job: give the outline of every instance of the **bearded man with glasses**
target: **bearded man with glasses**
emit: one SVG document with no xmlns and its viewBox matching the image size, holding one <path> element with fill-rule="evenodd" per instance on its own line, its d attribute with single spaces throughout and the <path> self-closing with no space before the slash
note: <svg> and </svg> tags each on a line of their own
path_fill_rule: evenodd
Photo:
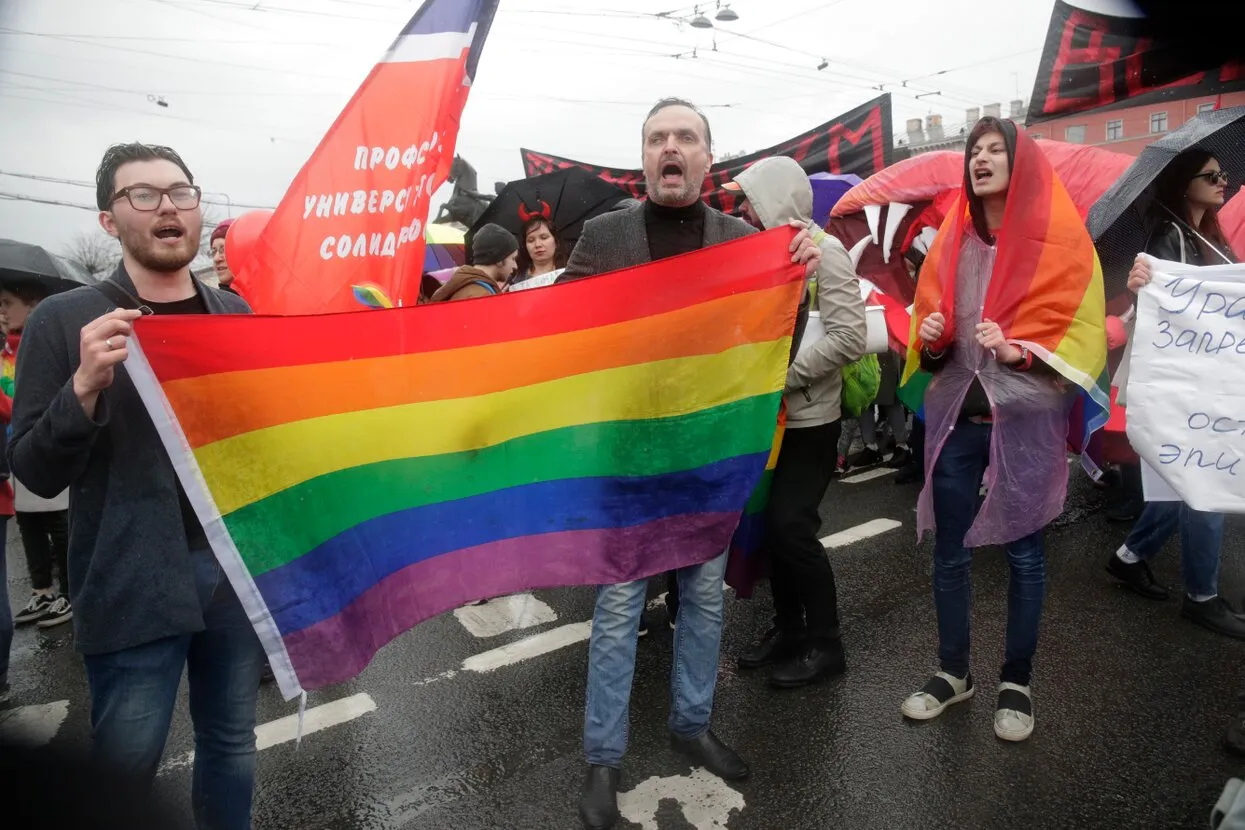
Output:
<svg viewBox="0 0 1245 830">
<path fill-rule="evenodd" d="M 189 265 L 198 253 L 201 228 L 200 191 L 182 158 L 168 147 L 126 143 L 108 149 L 96 174 L 100 226 L 121 243 L 122 260 L 108 281 L 47 298 L 28 319 L 18 360 L 9 456 L 13 472 L 37 495 L 52 496 L 70 487 L 72 518 L 67 559 L 74 609 L 75 645 L 84 656 L 91 693 L 93 758 L 107 770 L 153 781 L 165 745 L 183 671 L 188 674 L 190 712 L 196 735 L 192 803 L 199 828 L 250 828 L 255 764 L 255 706 L 264 654 L 244 610 L 213 555 L 197 516 L 178 480 L 156 430 L 124 366 L 133 322 L 143 314 L 249 313 L 241 297 L 206 286 L 192 276 Z"/>
</svg>

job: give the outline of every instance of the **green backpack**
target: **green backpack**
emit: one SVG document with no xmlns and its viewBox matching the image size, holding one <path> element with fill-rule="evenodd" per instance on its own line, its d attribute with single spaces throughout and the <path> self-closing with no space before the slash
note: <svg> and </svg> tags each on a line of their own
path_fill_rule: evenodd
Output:
<svg viewBox="0 0 1245 830">
<path fill-rule="evenodd" d="M 881 383 L 880 365 L 876 355 L 868 353 L 858 360 L 845 366 L 842 370 L 842 389 L 841 402 L 842 416 L 846 418 L 858 418 L 876 399 Z"/>
</svg>

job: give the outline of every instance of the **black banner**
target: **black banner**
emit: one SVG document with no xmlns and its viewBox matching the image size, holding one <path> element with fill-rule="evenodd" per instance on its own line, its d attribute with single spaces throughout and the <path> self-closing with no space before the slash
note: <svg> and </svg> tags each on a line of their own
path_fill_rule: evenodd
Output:
<svg viewBox="0 0 1245 830">
<path fill-rule="evenodd" d="M 892 124 L 890 94 L 885 94 L 812 130 L 773 147 L 713 165 L 705 182 L 704 197 L 710 206 L 729 213 L 737 210 L 740 194 L 721 189 L 750 165 L 763 158 L 778 155 L 788 156 L 798 161 L 807 173 L 853 173 L 864 179 L 889 165 L 892 160 Z M 529 177 L 571 167 L 580 167 L 623 189 L 636 198 L 644 198 L 646 188 L 642 170 L 607 168 L 521 148 L 525 173 Z"/>
<path fill-rule="evenodd" d="M 1245 89 L 1245 67 L 1239 59 L 1225 62 L 1222 50 L 1193 50 L 1158 33 L 1155 19 L 1113 16 L 1085 10 L 1063 0 L 1056 1 L 1031 101 L 1028 119 L 1029 125 L 1092 109 L 1112 109 L 1216 94 Z M 1238 32 L 1223 30 L 1212 17 L 1202 20 L 1204 38 L 1237 38 Z"/>
</svg>

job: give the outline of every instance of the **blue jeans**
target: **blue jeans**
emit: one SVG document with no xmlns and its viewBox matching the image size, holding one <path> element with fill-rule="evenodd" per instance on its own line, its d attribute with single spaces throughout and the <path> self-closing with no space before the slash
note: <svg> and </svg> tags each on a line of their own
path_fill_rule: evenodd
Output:
<svg viewBox="0 0 1245 830">
<path fill-rule="evenodd" d="M 1223 534 L 1224 514 L 1198 511 L 1181 502 L 1168 502 L 1149 502 L 1125 542 L 1127 549 L 1141 559 L 1148 560 L 1156 556 L 1179 527 L 1181 538 L 1181 555 L 1184 587 L 1189 594 L 1195 596 L 1211 596 L 1217 593 L 1219 565 Z"/>
<path fill-rule="evenodd" d="M 952 430 L 935 463 L 932 482 L 936 525 L 933 584 L 940 639 L 939 653 L 941 670 L 961 678 L 969 674 L 971 597 L 970 573 L 972 554 L 963 544 L 979 508 L 979 491 L 988 462 L 992 427 L 962 419 Z M 1045 557 L 1041 531 L 1006 545 L 1010 571 L 1007 632 L 1001 682 L 1029 685 L 1033 658 L 1036 651 L 1045 587 Z"/>
<path fill-rule="evenodd" d="M 647 579 L 599 587 L 591 634 L 584 729 L 584 746 L 588 764 L 618 768 L 626 751 L 629 729 L 629 702 L 634 672 L 639 619 L 645 605 Z M 697 738 L 709 729 L 717 675 L 724 606 L 723 585 L 727 557 L 725 553 L 706 563 L 678 570 L 679 603 L 671 678 L 671 710 L 668 722 L 670 732 L 681 738 Z"/>
<path fill-rule="evenodd" d="M 0 611 L 0 692 L 8 683 L 8 674 L 10 659 L 11 646 L 14 635 L 13 615 L 8 600 L 7 563 L 6 552 L 7 528 L 8 516 L 0 516 L 0 590 L 0 597 L 3 601 Z"/>
<path fill-rule="evenodd" d="M 256 634 L 224 574 L 210 552 L 194 552 L 193 556 L 205 631 L 170 637 L 117 652 L 84 657 L 92 700 L 93 759 L 114 772 L 153 780 L 164 749 L 183 671 L 187 670 L 190 712 L 195 732 L 195 757 L 192 787 L 192 802 L 197 826 L 203 830 L 246 830 L 250 828 L 256 752 L 256 701 L 264 655 Z"/>
</svg>

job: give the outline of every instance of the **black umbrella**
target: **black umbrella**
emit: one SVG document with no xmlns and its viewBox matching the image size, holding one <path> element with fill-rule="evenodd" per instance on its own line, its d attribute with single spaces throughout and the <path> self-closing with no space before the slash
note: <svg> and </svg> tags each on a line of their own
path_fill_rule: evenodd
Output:
<svg viewBox="0 0 1245 830">
<path fill-rule="evenodd" d="M 1193 149 L 1201 149 L 1213 154 L 1229 177 L 1225 196 L 1229 198 L 1240 189 L 1245 178 L 1245 106 L 1199 114 L 1175 131 L 1146 147 L 1118 181 L 1091 208 L 1087 221 L 1089 231 L 1096 244 L 1103 269 L 1108 298 L 1126 289 L 1128 271 L 1137 254 L 1143 251 L 1153 226 L 1153 185 L 1164 170 L 1180 153 Z"/>
<path fill-rule="evenodd" d="M 61 257 L 51 254 L 40 246 L 0 238 L 0 286 L 20 284 L 36 284 L 45 289 L 48 294 L 54 294 L 97 282 L 90 275 L 73 263 Z"/>
<path fill-rule="evenodd" d="M 587 220 L 607 212 L 622 200 L 630 198 L 629 194 L 582 168 L 570 168 L 511 182 L 505 185 L 466 235 L 466 248 L 469 253 L 475 232 L 485 224 L 493 223 L 505 228 L 518 238 L 527 217 L 547 211 L 556 235 L 567 250 L 577 241 Z"/>
</svg>

